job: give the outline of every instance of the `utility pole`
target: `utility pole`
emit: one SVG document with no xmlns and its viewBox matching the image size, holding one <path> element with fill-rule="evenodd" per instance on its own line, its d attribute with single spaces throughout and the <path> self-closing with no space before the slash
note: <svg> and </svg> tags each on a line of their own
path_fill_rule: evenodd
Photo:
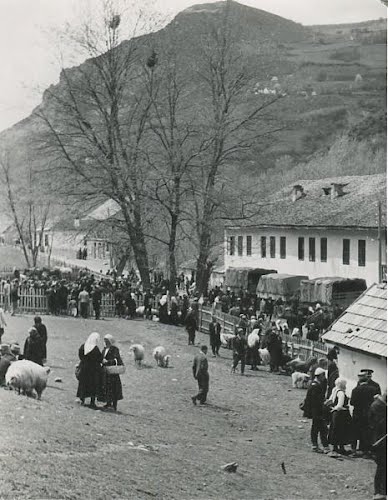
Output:
<svg viewBox="0 0 388 500">
<path fill-rule="evenodd" d="M 378 277 L 379 283 L 381 283 L 383 279 L 382 274 L 382 256 L 381 225 L 382 212 L 381 207 L 381 203 L 379 200 L 378 205 Z"/>
</svg>

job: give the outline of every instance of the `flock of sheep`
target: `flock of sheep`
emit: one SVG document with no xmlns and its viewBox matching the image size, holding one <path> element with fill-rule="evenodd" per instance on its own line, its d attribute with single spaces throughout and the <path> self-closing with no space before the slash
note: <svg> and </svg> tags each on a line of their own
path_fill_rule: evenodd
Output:
<svg viewBox="0 0 388 500">
<path fill-rule="evenodd" d="M 166 349 L 162 346 L 157 346 L 153 351 L 153 356 L 158 366 L 165 368 L 168 367 L 171 356 L 166 354 Z M 140 367 L 144 360 L 145 352 L 145 348 L 140 344 L 133 344 L 129 350 L 133 353 L 135 364 Z"/>
</svg>

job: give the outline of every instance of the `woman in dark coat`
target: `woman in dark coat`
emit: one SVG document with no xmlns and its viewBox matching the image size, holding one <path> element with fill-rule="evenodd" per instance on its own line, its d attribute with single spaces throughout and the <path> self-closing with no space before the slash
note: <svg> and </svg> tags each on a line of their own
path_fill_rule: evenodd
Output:
<svg viewBox="0 0 388 500">
<path fill-rule="evenodd" d="M 122 388 L 120 377 L 118 374 L 108 374 L 104 368 L 103 368 L 102 377 L 102 396 L 98 399 L 106 403 L 104 408 L 108 408 L 113 407 L 115 412 L 117 409 L 117 402 L 123 399 Z M 104 336 L 105 347 L 102 352 L 102 363 L 103 367 L 119 365 L 122 366 L 123 362 L 118 347 L 115 345 L 115 341 L 112 335 L 108 334 Z"/>
<path fill-rule="evenodd" d="M 43 361 L 45 358 L 45 352 L 44 345 L 38 332 L 36 328 L 33 327 L 28 330 L 29 336 L 26 340 L 24 345 L 23 358 L 31 361 L 43 366 Z"/>
<path fill-rule="evenodd" d="M 85 398 L 90 397 L 90 408 L 96 409 L 95 398 L 101 394 L 101 370 L 102 354 L 98 347 L 100 336 L 97 332 L 93 332 L 79 349 L 80 366 L 78 390 L 77 391 L 77 397 L 80 398 L 82 406 L 85 402 Z"/>
</svg>

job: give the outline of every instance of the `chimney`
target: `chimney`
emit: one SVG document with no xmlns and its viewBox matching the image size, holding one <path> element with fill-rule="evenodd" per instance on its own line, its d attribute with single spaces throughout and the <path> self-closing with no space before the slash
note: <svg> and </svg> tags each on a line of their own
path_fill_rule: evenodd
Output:
<svg viewBox="0 0 388 500">
<path fill-rule="evenodd" d="M 293 203 L 297 201 L 299 199 L 305 196 L 303 186 L 299 185 L 294 185 L 292 191 L 292 201 Z"/>
<path fill-rule="evenodd" d="M 343 191 L 344 184 L 331 183 L 331 198 L 332 200 L 339 197 L 343 196 L 345 194 Z"/>
<path fill-rule="evenodd" d="M 80 226 L 80 220 L 78 217 L 74 219 L 74 226 L 75 228 L 79 228 Z"/>
</svg>

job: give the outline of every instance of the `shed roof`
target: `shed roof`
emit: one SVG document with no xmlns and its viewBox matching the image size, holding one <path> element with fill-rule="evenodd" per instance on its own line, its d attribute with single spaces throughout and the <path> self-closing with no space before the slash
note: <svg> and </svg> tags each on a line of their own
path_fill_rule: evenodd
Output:
<svg viewBox="0 0 388 500">
<path fill-rule="evenodd" d="M 350 349 L 362 351 L 377 356 L 387 357 L 387 284 L 374 284 L 359 297 L 332 326 L 329 332 L 325 333 L 322 337 L 324 341 L 337 344 Z"/>
<path fill-rule="evenodd" d="M 335 228 L 344 227 L 378 228 L 378 201 L 382 202 L 382 225 L 386 227 L 386 174 L 380 174 L 361 176 L 349 176 L 311 180 L 300 180 L 276 193 L 265 201 L 260 207 L 256 216 L 241 223 L 238 227 L 245 226 L 273 226 L 331 227 Z M 329 193 L 332 184 L 343 185 L 343 195 L 333 199 L 324 190 Z M 304 195 L 296 201 L 292 202 L 292 190 L 294 185 L 299 185 L 303 187 Z"/>
</svg>

